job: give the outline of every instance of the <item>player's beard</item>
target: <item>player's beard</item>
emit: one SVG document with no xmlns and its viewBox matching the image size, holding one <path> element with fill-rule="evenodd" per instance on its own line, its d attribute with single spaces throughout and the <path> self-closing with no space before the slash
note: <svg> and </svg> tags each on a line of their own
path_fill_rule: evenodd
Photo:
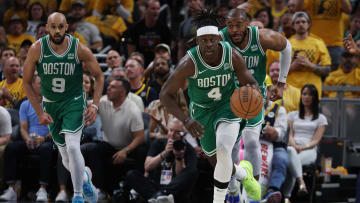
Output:
<svg viewBox="0 0 360 203">
<path fill-rule="evenodd" d="M 65 33 L 62 37 L 61 35 L 60 41 L 59 39 L 58 41 L 53 38 L 52 35 L 48 35 L 50 36 L 50 40 L 55 44 L 57 45 L 61 45 L 63 42 L 65 38 Z"/>
</svg>

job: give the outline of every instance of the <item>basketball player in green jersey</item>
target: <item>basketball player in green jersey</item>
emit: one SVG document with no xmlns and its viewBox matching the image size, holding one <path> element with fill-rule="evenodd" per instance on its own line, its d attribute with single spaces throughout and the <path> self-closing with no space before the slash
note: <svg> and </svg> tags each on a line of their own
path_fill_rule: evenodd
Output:
<svg viewBox="0 0 360 203">
<path fill-rule="evenodd" d="M 244 126 L 245 122 L 235 116 L 230 107 L 230 98 L 235 88 L 235 74 L 240 83 L 256 86 L 252 88 L 257 88 L 257 83 L 246 68 L 244 60 L 241 55 L 237 52 L 226 42 L 220 42 L 220 37 L 218 33 L 218 17 L 210 11 L 205 10 L 201 10 L 198 18 L 194 20 L 198 27 L 196 41 L 198 45 L 190 49 L 187 53 L 180 61 L 175 71 L 163 86 L 160 96 L 161 102 L 165 105 L 169 112 L 182 121 L 187 129 L 193 136 L 200 137 L 200 142 L 203 150 L 209 158 L 210 163 L 215 166 L 214 175 L 214 198 L 213 203 L 224 203 L 226 193 L 231 176 L 234 175 L 237 180 L 241 181 L 250 198 L 256 201 L 260 201 L 261 191 L 260 186 L 253 176 L 252 170 L 252 165 L 247 161 L 241 161 L 239 165 L 235 165 L 232 161 L 231 155 L 232 149 L 238 137 L 240 128 Z M 184 87 L 185 82 L 188 82 L 188 91 L 190 99 L 190 107 L 189 109 L 191 117 L 187 117 L 182 110 L 176 103 L 176 94 L 179 88 Z"/>
<path fill-rule="evenodd" d="M 247 67 L 250 72 L 257 81 L 263 97 L 266 98 L 266 87 L 265 83 L 266 69 L 266 57 L 265 53 L 267 49 L 278 51 L 280 51 L 280 66 L 279 81 L 276 86 L 270 94 L 270 99 L 274 101 L 282 97 L 291 60 L 291 45 L 286 38 L 279 33 L 268 29 L 259 29 L 254 26 L 249 26 L 250 22 L 246 14 L 246 11 L 242 9 L 232 9 L 228 14 L 226 21 L 226 27 L 219 32 L 223 40 L 227 42 L 243 56 Z M 248 123 L 243 131 L 244 147 L 244 159 L 250 161 L 253 166 L 255 179 L 259 179 L 261 162 L 261 148 L 259 138 L 264 115 L 264 108 L 261 113 L 254 118 L 248 120 Z M 229 195 L 237 198 L 238 192 L 234 180 L 232 180 L 229 186 Z M 240 159 L 236 152 L 232 158 L 236 162 Z M 234 152 L 238 151 L 239 145 L 237 144 L 234 148 Z M 230 199 L 239 199 L 230 197 L 228 202 L 233 203 L 238 201 L 231 201 Z"/>
<path fill-rule="evenodd" d="M 46 27 L 49 34 L 41 38 L 30 47 L 24 66 L 24 72 L 23 83 L 24 89 L 39 118 L 39 123 L 43 125 L 48 125 L 54 142 L 57 146 L 62 157 L 63 164 L 70 172 L 74 190 L 74 196 L 72 202 L 82 203 L 85 200 L 91 203 L 96 203 L 98 195 L 95 188 L 91 182 L 91 172 L 89 168 L 85 168 L 84 159 L 80 150 L 80 141 L 84 124 L 89 125 L 95 121 L 98 109 L 98 106 L 102 91 L 104 79 L 100 68 L 95 58 L 89 49 L 80 43 L 78 39 L 64 33 L 68 27 L 65 16 L 60 13 L 53 13 L 48 18 Z M 94 94 L 93 102 L 88 108 L 82 85 L 83 71 L 82 62 L 86 69 L 95 77 Z M 35 70 L 37 70 L 38 75 L 41 79 L 42 106 L 37 102 L 31 83 Z"/>
</svg>

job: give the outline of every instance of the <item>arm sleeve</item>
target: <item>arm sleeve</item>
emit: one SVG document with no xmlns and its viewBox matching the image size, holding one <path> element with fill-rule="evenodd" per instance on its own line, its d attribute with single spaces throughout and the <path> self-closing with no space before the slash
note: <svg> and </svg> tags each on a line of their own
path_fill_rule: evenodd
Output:
<svg viewBox="0 0 360 203">
<path fill-rule="evenodd" d="M 278 132 L 278 136 L 277 141 L 281 141 L 285 139 L 284 138 L 287 128 L 287 116 L 286 111 L 284 107 L 280 106 L 277 117 L 275 121 L 274 126 L 275 130 Z"/>
<path fill-rule="evenodd" d="M 280 52 L 280 69 L 278 81 L 282 83 L 286 83 L 286 80 L 290 66 L 291 62 L 292 47 L 289 41 L 287 39 L 286 41 L 286 45 L 285 49 Z"/>
</svg>

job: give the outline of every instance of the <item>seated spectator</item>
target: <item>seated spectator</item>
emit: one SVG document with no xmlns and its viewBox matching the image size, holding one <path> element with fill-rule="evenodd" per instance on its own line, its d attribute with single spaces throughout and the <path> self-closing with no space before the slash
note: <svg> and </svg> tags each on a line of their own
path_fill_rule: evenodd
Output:
<svg viewBox="0 0 360 203">
<path fill-rule="evenodd" d="M 120 78 L 127 79 L 126 73 L 124 68 L 115 68 L 112 72 L 110 77 L 109 78 L 109 82 L 113 81 L 116 78 Z M 131 92 L 129 92 L 127 97 L 137 105 L 141 111 L 142 112 L 144 112 L 144 104 L 141 97 Z M 107 84 L 106 88 L 108 86 Z"/>
<path fill-rule="evenodd" d="M 270 8 L 264 8 L 259 10 L 255 13 L 254 18 L 254 19 L 258 20 L 263 23 L 265 29 L 266 28 L 272 29 L 273 27 L 273 18 L 271 14 Z"/>
<path fill-rule="evenodd" d="M 36 37 L 36 29 L 39 24 L 47 21 L 47 17 L 46 12 L 44 8 L 40 2 L 35 2 L 29 5 L 29 16 L 26 29 L 25 34 L 31 35 L 35 40 Z"/>
<path fill-rule="evenodd" d="M 143 67 L 145 63 L 145 59 L 143 54 L 139 52 L 133 52 L 133 54 L 132 52 L 128 58 L 129 59 L 137 59 L 142 65 Z"/>
<path fill-rule="evenodd" d="M 0 94 L 0 97 L 4 97 L 4 95 L 7 101 L 5 107 L 8 108 L 13 108 L 15 104 L 16 103 L 21 100 L 26 96 L 22 85 L 22 78 L 18 77 L 20 76 L 20 62 L 17 58 L 13 57 L 11 57 L 5 62 L 4 67 L 4 74 L 6 79 L 0 82 L 0 88 L 2 88 L 2 94 Z M 10 94 L 5 94 L 8 92 Z"/>
<path fill-rule="evenodd" d="M 157 95 L 159 95 L 161 90 L 162 86 L 170 75 L 170 69 L 169 65 L 170 65 L 169 61 L 164 58 L 160 57 L 158 57 L 154 59 L 153 67 L 153 80 L 149 81 L 149 86 L 156 91 Z"/>
<path fill-rule="evenodd" d="M 159 199 L 169 199 L 165 202 L 174 202 L 172 199 L 172 195 L 175 197 L 175 203 L 190 203 L 189 199 L 192 189 L 196 182 L 198 174 L 197 167 L 197 159 L 196 154 L 193 148 L 183 137 L 185 129 L 182 122 L 174 118 L 175 119 L 170 120 L 167 126 L 169 130 L 167 139 L 158 139 L 152 143 L 144 164 L 145 171 L 149 173 L 149 176 L 145 177 L 143 173 L 135 170 L 129 171 L 126 177 L 126 182 L 128 186 L 136 191 L 146 200 L 151 200 L 148 202 L 160 202 Z"/>
<path fill-rule="evenodd" d="M 275 102 L 277 103 L 284 107 L 288 113 L 292 111 L 295 111 L 299 109 L 300 95 L 300 90 L 287 83 L 284 85 L 283 98 Z M 270 65 L 269 70 L 269 76 L 271 80 L 272 85 L 276 85 L 278 80 L 280 68 L 280 65 L 278 61 L 275 61 Z"/>
<path fill-rule="evenodd" d="M 72 3 L 71 12 L 71 16 L 75 18 L 78 23 L 77 29 L 76 31 L 86 38 L 86 45 L 92 50 L 96 52 L 98 52 L 102 49 L 103 45 L 99 30 L 94 24 L 87 22 L 83 20 L 86 15 L 85 3 L 84 2 L 80 0 L 81 1 L 75 1 Z"/>
<path fill-rule="evenodd" d="M 144 71 L 143 64 L 141 64 L 141 61 L 131 58 L 126 61 L 125 66 L 126 73 L 129 80 L 131 86 L 130 91 L 131 92 L 141 97 L 143 101 L 145 108 L 154 100 L 158 99 L 159 97 L 155 90 L 149 86 L 143 83 L 143 73 Z"/>
<path fill-rule="evenodd" d="M 108 79 L 112 72 L 115 68 L 123 68 L 123 59 L 121 55 L 115 50 L 110 50 L 107 55 L 106 58 L 106 62 L 108 66 L 108 69 L 104 72 L 104 76 Z"/>
<path fill-rule="evenodd" d="M 269 94 L 266 103 L 266 111 L 264 120 L 263 129 L 261 133 L 260 138 L 268 141 L 273 143 L 273 154 L 271 168 L 271 173 L 268 184 L 268 189 L 262 201 L 260 202 L 269 203 L 281 203 L 281 194 L 280 189 L 285 180 L 286 176 L 287 167 L 289 160 L 287 151 L 288 137 L 286 136 L 287 124 L 287 116 L 285 108 L 276 103 L 269 101 Z"/>
<path fill-rule="evenodd" d="M 149 112 L 150 118 L 149 127 L 150 139 L 166 138 L 168 133 L 168 131 L 167 127 L 169 123 L 169 121 L 173 119 L 175 117 L 173 115 L 169 113 L 165 107 L 160 101 L 161 100 L 154 100 L 149 106 L 148 110 Z M 183 91 L 180 89 L 177 94 L 177 99 L 176 97 L 177 104 L 182 107 L 181 108 L 185 114 L 185 115 L 189 115 L 188 107 Z"/>
<path fill-rule="evenodd" d="M 112 194 L 112 187 L 117 184 L 120 178 L 126 174 L 127 170 L 134 169 L 142 170 L 145 157 L 145 153 L 142 145 L 145 139 L 144 134 L 144 125 L 141 112 L 134 102 L 127 98 L 127 95 L 130 89 L 130 85 L 127 80 L 120 78 L 115 78 L 110 84 L 107 91 L 107 97 L 102 97 L 99 104 L 99 112 L 101 119 L 104 132 L 103 136 L 104 141 L 96 143 L 87 143 L 82 145 L 81 149 L 85 159 L 86 165 L 92 168 L 93 176 L 93 182 L 96 187 L 99 188 L 102 194 L 106 192 Z"/>
<path fill-rule="evenodd" d="M 84 36 L 78 32 L 77 31 L 79 22 L 76 18 L 71 15 L 69 15 L 66 17 L 68 25 L 67 33 L 68 33 L 73 36 L 79 39 L 79 42 L 84 45 L 87 46 L 87 44 L 86 40 Z"/>
<path fill-rule="evenodd" d="M 51 169 L 53 145 L 53 143 L 50 136 L 48 127 L 39 124 L 39 120 L 33 107 L 30 102 L 27 100 L 21 104 L 20 110 L 21 134 L 22 139 L 13 141 L 6 146 L 4 156 L 4 174 L 5 180 L 9 187 L 0 197 L 0 200 L 11 201 L 17 201 L 17 195 L 14 188 L 17 179 L 17 166 L 28 154 L 38 154 L 40 157 L 40 180 L 39 178 L 40 188 L 36 195 L 36 201 L 47 201 L 48 199 L 46 188 L 49 182 L 49 177 Z M 32 83 L 38 102 L 42 103 L 42 96 L 40 90 L 40 79 L 38 76 L 34 76 Z"/>
<path fill-rule="evenodd" d="M 0 81 L 1 81 L 5 79 L 5 75 L 3 73 L 4 65 L 7 59 L 10 59 L 8 58 L 16 56 L 16 54 L 15 50 L 9 47 L 7 47 L 3 49 L 0 54 Z"/>
<path fill-rule="evenodd" d="M 287 149 L 289 154 L 289 174 L 287 179 L 284 184 L 284 195 L 288 203 L 296 180 L 298 182 L 299 186 L 298 194 L 307 194 L 307 189 L 303 177 L 302 166 L 315 163 L 317 156 L 317 147 L 325 131 L 325 127 L 327 124 L 327 120 L 325 116 L 319 112 L 319 102 L 318 91 L 314 85 L 310 84 L 305 84 L 301 91 L 300 106 L 299 111 L 293 111 L 288 114 L 288 121 L 290 129 L 289 136 L 289 145 Z"/>
<path fill-rule="evenodd" d="M 25 34 L 23 33 L 26 31 L 27 27 L 27 21 L 23 18 L 18 17 L 20 16 L 15 15 L 11 17 L 7 23 L 6 21 L 6 29 L 7 35 L 6 35 L 9 45 L 9 47 L 13 48 L 16 52 L 16 53 L 19 51 L 21 43 L 25 40 L 30 40 L 32 43 L 36 41 L 34 39 L 31 35 Z"/>
<path fill-rule="evenodd" d="M 37 26 L 36 31 L 36 40 L 37 40 L 44 36 L 48 34 L 47 30 L 46 29 L 46 25 L 45 23 L 41 23 Z"/>
<path fill-rule="evenodd" d="M 341 56 L 341 62 L 340 67 L 337 71 L 331 72 L 324 82 L 324 85 L 333 86 L 360 86 L 360 67 L 357 65 L 355 56 L 347 52 L 343 52 Z M 356 98 L 360 96 L 360 92 L 344 92 L 344 96 L 348 98 Z M 324 91 L 324 96 L 330 97 L 332 98 L 337 96 L 337 92 L 335 91 Z"/>
</svg>

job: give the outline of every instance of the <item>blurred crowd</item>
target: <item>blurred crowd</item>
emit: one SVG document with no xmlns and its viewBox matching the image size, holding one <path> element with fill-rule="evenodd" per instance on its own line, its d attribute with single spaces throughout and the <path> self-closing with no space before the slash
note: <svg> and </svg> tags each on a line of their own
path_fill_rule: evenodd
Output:
<svg viewBox="0 0 360 203">
<path fill-rule="evenodd" d="M 56 11 L 66 14 L 68 25 L 67 33 L 76 37 L 97 56 L 105 77 L 104 92 L 99 107 L 99 114 L 95 123 L 85 128 L 81 149 L 86 163 L 93 171 L 93 180 L 100 193 L 100 200 L 118 199 L 114 201 L 152 202 L 162 198 L 179 202 L 211 202 L 212 195 L 200 196 L 202 192 L 212 194 L 212 169 L 205 159 L 198 140 L 188 134 L 182 123 L 169 113 L 159 99 L 161 87 L 189 48 L 189 43 L 195 36 L 197 28 L 193 22 L 196 14 L 195 9 L 211 8 L 225 18 L 230 10 L 238 7 L 246 9 L 251 25 L 264 29 L 271 29 L 284 35 L 292 45 L 292 60 L 283 99 L 269 104 L 267 114 L 273 110 L 278 115 L 275 104 L 283 107 L 283 118 L 279 125 L 273 119 L 272 126 L 281 128 L 284 132 L 281 138 L 271 136 L 272 130 L 263 131 L 262 138 L 274 143 L 274 147 L 283 148 L 278 152 L 289 154 L 281 162 L 286 163 L 281 170 L 289 170 L 291 175 L 283 195 L 289 199 L 296 179 L 302 192 L 307 193 L 300 168 L 304 165 L 315 162 L 318 144 L 324 132 L 323 126 L 327 125 L 326 117 L 311 106 L 318 106 L 322 97 L 338 97 L 336 91 L 322 91 L 322 86 L 360 86 L 360 58 L 345 51 L 342 40 L 351 36 L 360 48 L 360 1 L 352 0 L 193 0 L 179 1 L 157 0 L 0 0 L 0 176 L 5 189 L 0 199 L 9 200 L 29 198 L 20 194 L 18 189 L 22 179 L 21 172 L 34 162 L 25 160 L 40 159 L 37 163 L 39 187 L 35 199 L 41 201 L 49 197 L 57 201 L 66 201 L 69 196 L 68 180 L 69 176 L 59 160 L 47 127 L 39 125 L 35 111 L 27 100 L 22 85 L 22 72 L 29 48 L 35 41 L 47 34 L 46 25 L 47 16 Z M 276 83 L 279 75 L 279 52 L 267 50 L 267 76 L 266 83 L 269 88 Z M 84 70 L 83 87 L 87 100 L 91 103 L 94 87 L 94 78 Z M 177 102 L 188 116 L 188 100 L 186 85 L 177 94 Z M 41 99 L 40 78 L 35 77 L 32 85 Z M 344 96 L 348 98 L 359 98 L 360 92 L 345 92 Z M 280 190 L 283 179 L 273 185 L 269 184 L 269 190 Z M 310 123 L 306 132 L 299 130 Z M 57 176 L 58 181 L 54 181 L 50 176 Z M 303 121 L 305 111 L 305 121 L 308 115 L 309 122 Z M 54 196 L 49 190 L 56 191 Z M 324 108 L 324 114 L 330 110 Z"/>
</svg>

